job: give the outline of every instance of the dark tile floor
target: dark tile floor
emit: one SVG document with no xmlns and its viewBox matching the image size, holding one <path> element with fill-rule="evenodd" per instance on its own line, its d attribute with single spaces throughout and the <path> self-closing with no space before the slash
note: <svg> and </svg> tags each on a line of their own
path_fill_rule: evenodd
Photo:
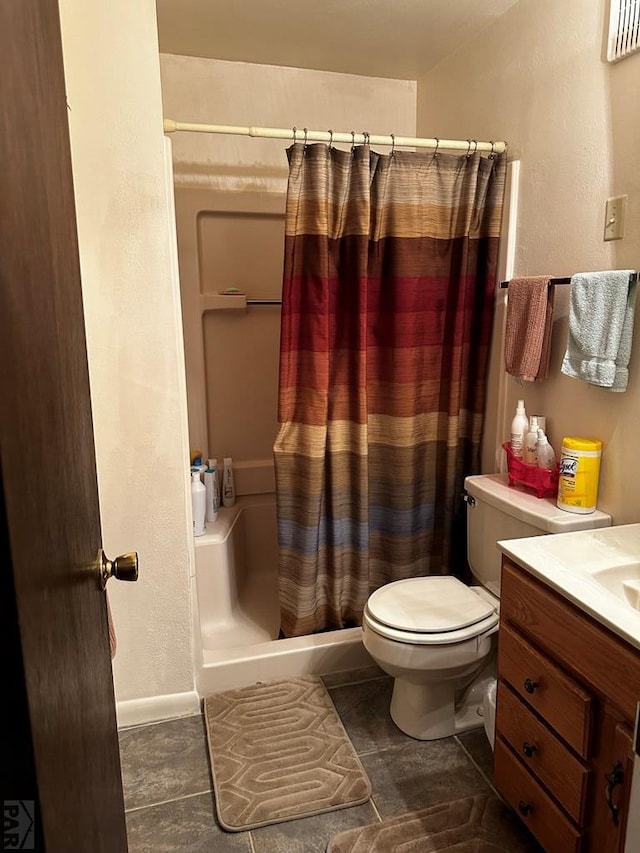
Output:
<svg viewBox="0 0 640 853">
<path fill-rule="evenodd" d="M 130 853 L 174 853 L 192 851 L 214 851 L 218 853 L 323 853 L 331 837 L 340 831 L 441 802 L 476 794 L 492 794 L 492 752 L 482 729 L 438 741 L 420 742 L 406 736 L 395 727 L 389 715 L 392 679 L 366 672 L 362 681 L 332 675 L 324 680 L 353 744 L 372 782 L 372 799 L 364 805 L 239 833 L 229 833 L 220 828 L 216 818 L 203 717 L 197 715 L 121 730 L 120 743 Z M 533 842 L 514 815 L 505 807 L 504 814 L 505 830 L 513 839 L 512 853 L 540 853 L 540 848 Z"/>
</svg>

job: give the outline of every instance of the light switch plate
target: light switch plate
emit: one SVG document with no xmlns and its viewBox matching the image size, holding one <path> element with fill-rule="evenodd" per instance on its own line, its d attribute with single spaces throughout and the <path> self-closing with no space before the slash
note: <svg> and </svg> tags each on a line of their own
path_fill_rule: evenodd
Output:
<svg viewBox="0 0 640 853">
<path fill-rule="evenodd" d="M 628 197 L 627 194 L 609 198 L 606 203 L 605 210 L 604 241 L 608 241 L 622 239 L 624 235 L 624 227 L 627 201 Z"/>
</svg>

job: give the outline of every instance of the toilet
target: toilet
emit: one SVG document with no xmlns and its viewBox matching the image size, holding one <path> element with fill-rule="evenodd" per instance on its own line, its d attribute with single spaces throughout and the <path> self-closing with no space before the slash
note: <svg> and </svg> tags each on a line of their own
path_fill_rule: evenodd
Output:
<svg viewBox="0 0 640 853">
<path fill-rule="evenodd" d="M 489 739 L 493 744 L 491 717 L 495 703 L 495 643 L 499 620 L 501 553 L 496 544 L 500 540 L 610 526 L 612 517 L 599 511 L 584 516 L 559 510 L 554 499 L 541 498 L 509 486 L 506 474 L 468 476 L 465 481 L 465 500 L 467 504 L 467 558 L 475 583 L 469 587 L 453 576 L 433 576 L 403 579 L 384 585 L 371 594 L 365 606 L 362 629 L 364 646 L 377 664 L 395 679 L 390 710 L 392 719 L 403 732 L 419 740 L 431 740 L 450 736 L 484 725 Z"/>
</svg>

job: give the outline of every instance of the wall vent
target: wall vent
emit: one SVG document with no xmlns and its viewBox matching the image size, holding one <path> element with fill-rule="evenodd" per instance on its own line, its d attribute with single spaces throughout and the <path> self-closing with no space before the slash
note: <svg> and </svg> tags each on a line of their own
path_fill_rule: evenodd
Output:
<svg viewBox="0 0 640 853">
<path fill-rule="evenodd" d="M 640 50 L 640 0 L 611 0 L 607 56 L 608 61 L 616 62 Z"/>
</svg>

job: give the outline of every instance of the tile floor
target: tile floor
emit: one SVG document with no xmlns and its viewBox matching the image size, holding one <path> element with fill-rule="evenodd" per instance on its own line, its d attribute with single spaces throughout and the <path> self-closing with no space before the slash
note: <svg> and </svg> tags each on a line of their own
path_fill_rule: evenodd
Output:
<svg viewBox="0 0 640 853">
<path fill-rule="evenodd" d="M 388 713 L 392 680 L 376 670 L 344 676 L 327 676 L 324 681 L 353 744 L 372 782 L 372 799 L 364 805 L 239 833 L 227 833 L 219 827 L 216 818 L 203 717 L 197 715 L 121 730 L 120 745 L 130 853 L 186 853 L 192 851 L 223 853 L 323 853 L 331 837 L 340 831 L 433 804 L 475 794 L 492 793 L 492 753 L 482 728 L 456 737 L 429 742 L 416 741 L 397 730 Z M 505 832 L 513 838 L 512 853 L 544 853 L 505 806 Z"/>
</svg>

